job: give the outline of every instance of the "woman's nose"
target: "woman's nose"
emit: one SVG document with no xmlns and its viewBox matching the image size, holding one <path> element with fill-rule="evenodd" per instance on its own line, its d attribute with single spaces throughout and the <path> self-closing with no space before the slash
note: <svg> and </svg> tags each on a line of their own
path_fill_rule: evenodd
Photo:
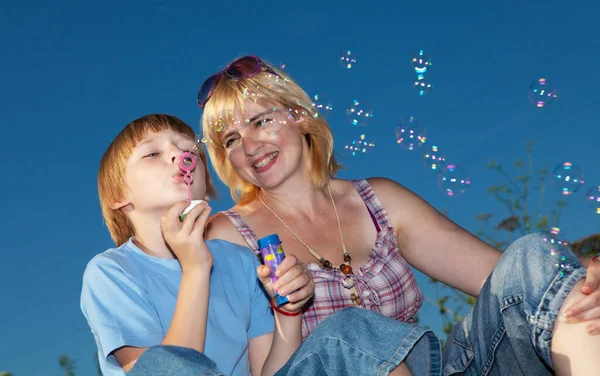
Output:
<svg viewBox="0 0 600 376">
<path fill-rule="evenodd" d="M 242 139 L 242 142 L 245 156 L 249 156 L 256 155 L 261 148 L 262 146 L 262 142 L 251 137 L 247 137 Z"/>
</svg>

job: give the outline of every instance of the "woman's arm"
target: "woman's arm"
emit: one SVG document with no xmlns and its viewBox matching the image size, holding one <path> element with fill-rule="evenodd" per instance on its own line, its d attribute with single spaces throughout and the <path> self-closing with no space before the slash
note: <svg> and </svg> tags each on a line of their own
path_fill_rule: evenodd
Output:
<svg viewBox="0 0 600 376">
<path fill-rule="evenodd" d="M 443 215 L 414 193 L 397 183 L 391 180 L 383 178 L 373 178 L 368 180 L 389 216 L 396 233 L 401 253 L 408 263 L 425 274 L 472 296 L 477 297 L 483 284 L 495 266 L 501 255 L 500 251 L 490 246 L 459 226 Z"/>
</svg>

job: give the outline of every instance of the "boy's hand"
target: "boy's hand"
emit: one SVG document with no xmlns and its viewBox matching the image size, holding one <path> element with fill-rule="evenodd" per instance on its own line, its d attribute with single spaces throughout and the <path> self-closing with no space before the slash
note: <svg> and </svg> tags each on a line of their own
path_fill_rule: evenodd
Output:
<svg viewBox="0 0 600 376">
<path fill-rule="evenodd" d="M 271 297 L 277 292 L 280 296 L 287 296 L 290 301 L 279 308 L 291 312 L 297 312 L 313 297 L 315 286 L 312 275 L 306 268 L 306 266 L 302 263 L 293 255 L 288 255 L 276 269 L 275 273 L 278 279 L 274 286 L 271 282 L 270 277 L 270 267 L 266 265 L 262 265 L 257 268 L 257 273 L 260 280 Z"/>
<path fill-rule="evenodd" d="M 189 201 L 182 201 L 172 206 L 166 214 L 161 219 L 161 229 L 165 240 L 178 259 L 184 272 L 187 270 L 205 269 L 212 266 L 212 255 L 208 249 L 204 241 L 204 233 L 205 225 L 211 210 L 207 202 L 202 202 L 195 207 L 186 215 L 184 221 L 180 221 L 180 215 L 190 203 Z"/>
</svg>

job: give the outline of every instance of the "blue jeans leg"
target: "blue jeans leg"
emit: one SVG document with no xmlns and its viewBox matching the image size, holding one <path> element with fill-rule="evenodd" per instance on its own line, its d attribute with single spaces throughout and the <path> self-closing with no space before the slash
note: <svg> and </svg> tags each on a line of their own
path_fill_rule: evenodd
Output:
<svg viewBox="0 0 600 376">
<path fill-rule="evenodd" d="M 220 376 L 225 374 L 218 371 L 214 362 L 203 354 L 193 349 L 176 346 L 168 346 L 161 345 L 151 347 L 144 352 L 139 358 L 127 376 L 163 376 L 167 375 L 190 376 Z"/>
<path fill-rule="evenodd" d="M 476 304 L 463 321 L 456 325 L 449 336 L 444 349 L 443 375 L 508 375 L 512 376 L 525 375 L 553 375 L 550 346 L 554 324 L 564 300 L 578 280 L 585 277 L 586 272 L 577 257 L 569 248 L 549 242 L 545 234 L 530 234 L 515 241 L 505 252 L 484 285 Z"/>
<path fill-rule="evenodd" d="M 441 369 L 440 342 L 432 331 L 416 325 L 404 323 L 365 309 L 355 308 L 347 308 L 325 319 L 293 355 L 284 367 L 275 374 L 279 376 L 330 375 L 360 376 L 387 375 L 403 361 L 414 375 L 440 375 Z"/>
</svg>

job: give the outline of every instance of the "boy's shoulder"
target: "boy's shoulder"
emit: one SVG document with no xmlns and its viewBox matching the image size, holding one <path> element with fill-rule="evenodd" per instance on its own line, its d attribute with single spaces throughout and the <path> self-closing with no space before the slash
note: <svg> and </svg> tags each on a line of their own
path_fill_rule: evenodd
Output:
<svg viewBox="0 0 600 376">
<path fill-rule="evenodd" d="M 226 240 L 218 239 L 212 239 L 206 241 L 207 246 L 213 255 L 214 258 L 229 262 L 233 262 L 235 261 L 253 265 L 259 262 L 254 252 L 250 248 L 230 242 Z"/>
<path fill-rule="evenodd" d="M 143 274 L 144 265 L 142 261 L 131 248 L 129 241 L 116 248 L 111 248 L 93 257 L 88 263 L 84 272 L 84 280 L 87 278 L 91 278 L 99 273 L 106 275 L 125 275 L 130 278 L 134 275 L 138 275 Z"/>
</svg>

